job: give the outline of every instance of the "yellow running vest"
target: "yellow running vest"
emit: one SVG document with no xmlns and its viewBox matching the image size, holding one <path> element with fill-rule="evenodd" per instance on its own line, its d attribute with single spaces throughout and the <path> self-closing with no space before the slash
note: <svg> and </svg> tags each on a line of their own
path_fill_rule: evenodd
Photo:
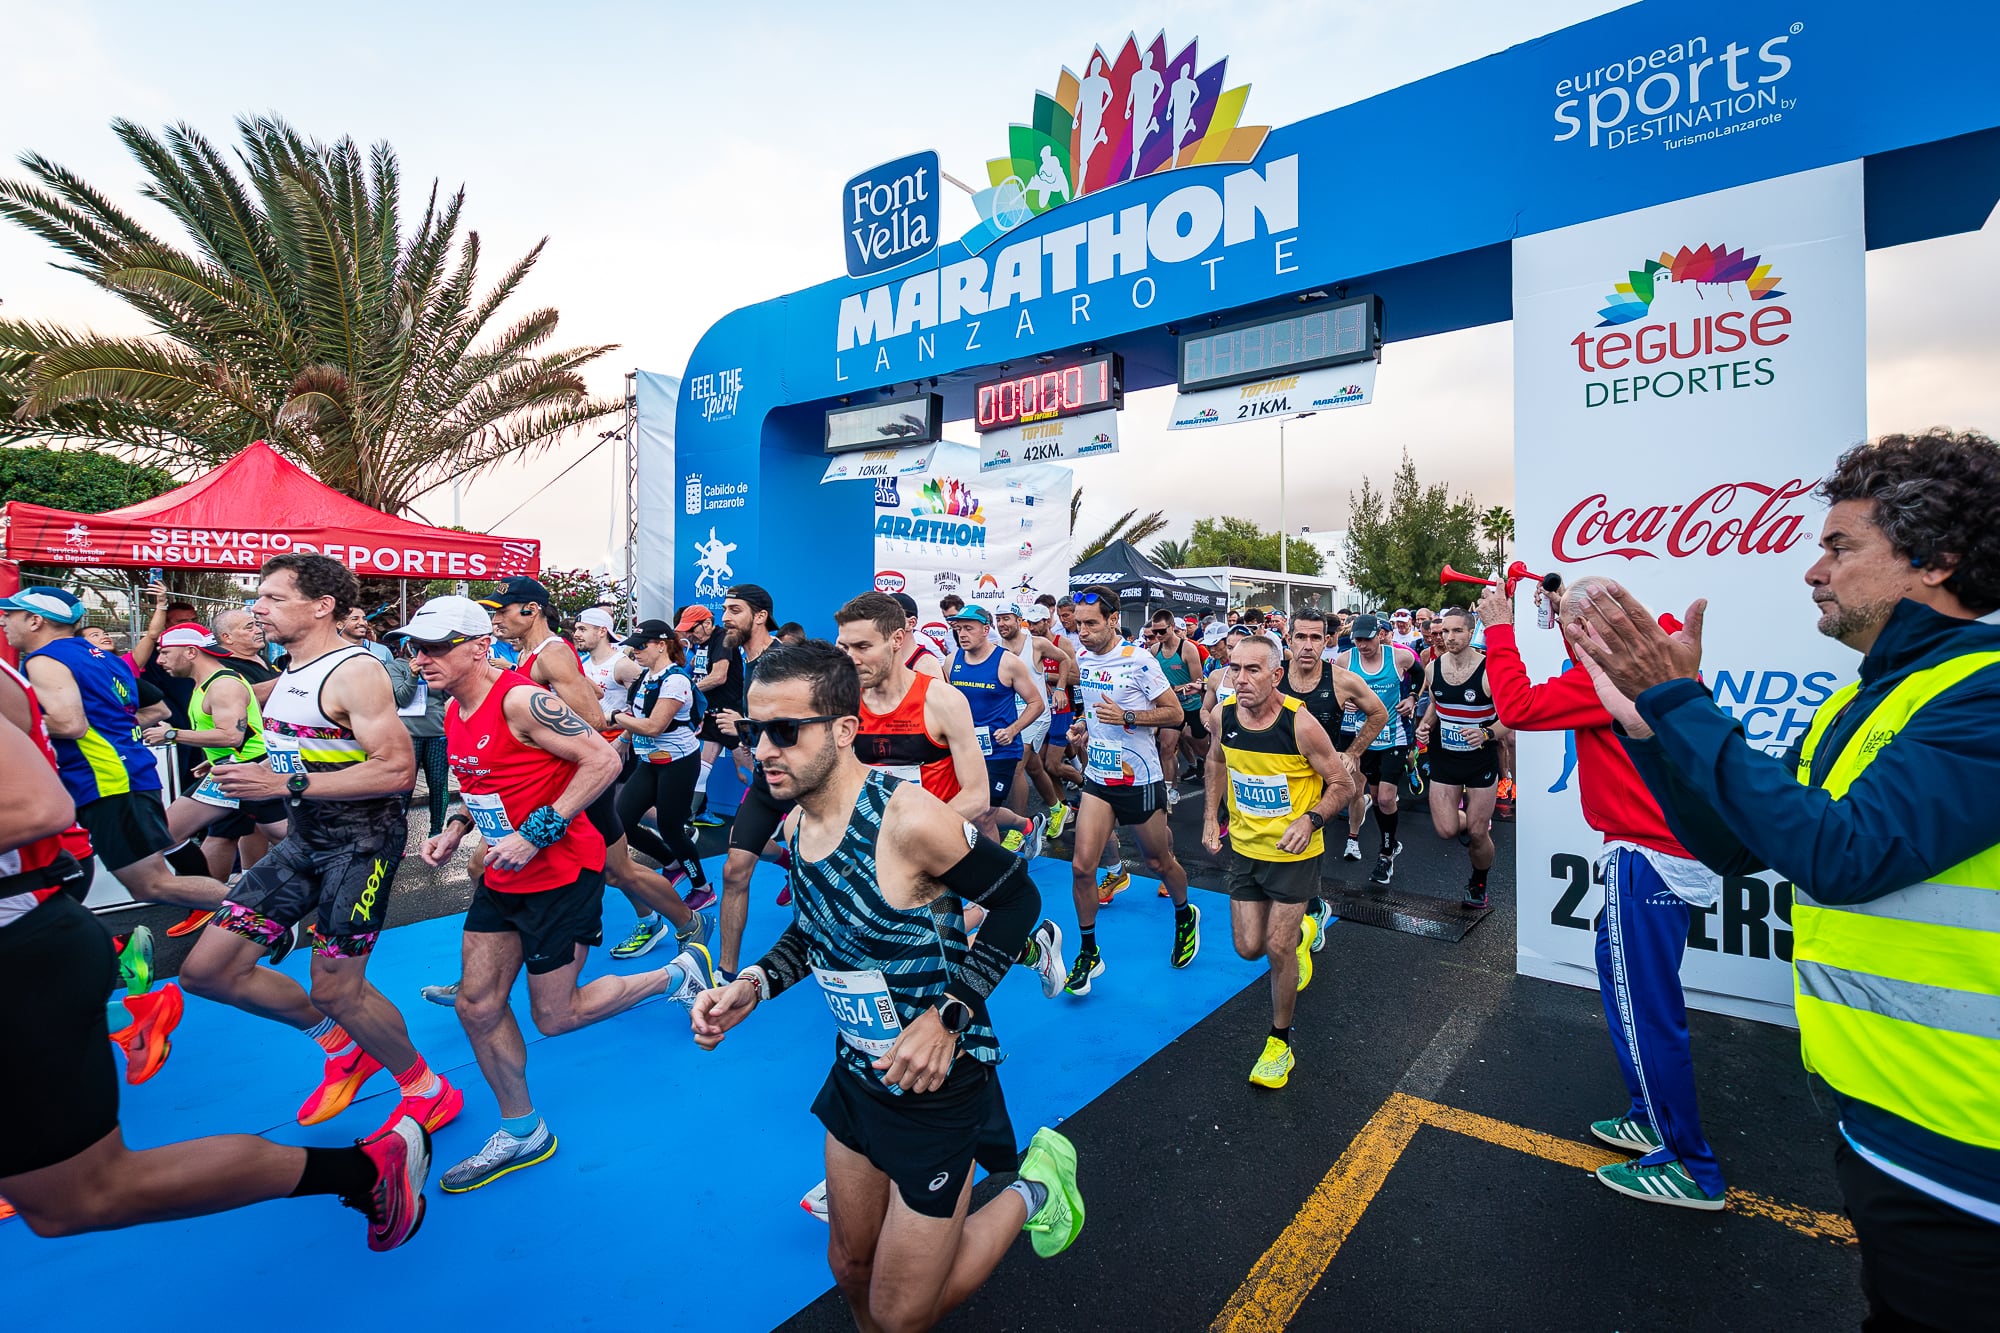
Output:
<svg viewBox="0 0 2000 1333">
<path fill-rule="evenodd" d="M 1323 834 L 1316 829 L 1303 852 L 1283 852 L 1277 844 L 1285 829 L 1321 799 L 1325 782 L 1299 750 L 1295 730 L 1301 699 L 1280 694 L 1281 711 L 1269 729 L 1253 730 L 1244 725 L 1233 697 L 1220 708 L 1221 741 L 1228 777 L 1229 841 L 1232 848 L 1251 859 L 1274 862 L 1297 862 L 1321 855 Z"/>
<path fill-rule="evenodd" d="M 1818 904 L 1798 885 L 1793 910 L 1795 999 L 1805 1063 L 1837 1090 L 1953 1140 L 2000 1150 L 2000 928 L 2000 840 L 1982 852 L 1932 877 L 1861 904 Z M 1908 676 L 1858 726 L 1818 786 L 1838 799 L 1926 703 L 1977 672 L 2000 664 L 2000 651 L 1967 654 Z M 1799 756 L 1797 779 L 1813 786 L 1813 760 L 1822 738 L 1859 689 L 1857 682 L 1837 692 L 1818 709 Z"/>
</svg>

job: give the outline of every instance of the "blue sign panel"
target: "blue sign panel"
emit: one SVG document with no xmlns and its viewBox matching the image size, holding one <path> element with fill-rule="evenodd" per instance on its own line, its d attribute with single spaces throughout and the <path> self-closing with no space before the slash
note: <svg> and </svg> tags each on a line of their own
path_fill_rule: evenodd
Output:
<svg viewBox="0 0 2000 1333">
<path fill-rule="evenodd" d="M 853 278 L 868 277 L 926 257 L 937 248 L 939 217 L 939 159 L 934 151 L 923 151 L 878 166 L 849 179 L 842 191 L 843 232 L 847 274 Z"/>
</svg>

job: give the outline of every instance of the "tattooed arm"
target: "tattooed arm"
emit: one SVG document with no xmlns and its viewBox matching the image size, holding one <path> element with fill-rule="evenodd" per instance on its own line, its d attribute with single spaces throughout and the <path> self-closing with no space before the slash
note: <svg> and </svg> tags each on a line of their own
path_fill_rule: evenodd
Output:
<svg viewBox="0 0 2000 1333">
<path fill-rule="evenodd" d="M 570 782 L 551 804 L 559 815 L 572 820 L 618 778 L 622 765 L 616 750 L 552 693 L 543 689 L 513 689 L 506 695 L 502 708 L 512 733 L 519 741 L 577 766 Z"/>
</svg>

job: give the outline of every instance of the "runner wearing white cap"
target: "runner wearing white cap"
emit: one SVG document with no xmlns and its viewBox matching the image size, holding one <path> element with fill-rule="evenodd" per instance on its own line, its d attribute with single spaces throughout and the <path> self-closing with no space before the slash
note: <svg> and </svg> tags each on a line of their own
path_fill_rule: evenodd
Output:
<svg viewBox="0 0 2000 1333">
<path fill-rule="evenodd" d="M 1420 637 L 1415 628 L 1411 611 L 1406 608 L 1398 608 L 1392 612 L 1390 640 L 1394 645 L 1415 651 L 1421 646 Z"/>
<path fill-rule="evenodd" d="M 1022 658 L 1037 686 L 1045 709 L 1022 734 L 1024 753 L 1008 806 L 1018 815 L 1028 814 L 1027 788 L 1031 782 L 1048 809 L 1051 830 L 1060 831 L 1064 807 L 1056 782 L 1049 776 L 1043 754 L 1052 726 L 1054 698 L 1047 663 L 1052 660 L 1058 662 L 1057 676 L 1064 670 L 1074 672 L 1074 656 L 1032 626 L 1047 626 L 1048 611 L 1036 603 L 1025 607 L 1006 601 L 994 609 L 994 626 L 1002 648 Z M 1039 620 L 1029 616 L 1039 612 Z"/>
</svg>

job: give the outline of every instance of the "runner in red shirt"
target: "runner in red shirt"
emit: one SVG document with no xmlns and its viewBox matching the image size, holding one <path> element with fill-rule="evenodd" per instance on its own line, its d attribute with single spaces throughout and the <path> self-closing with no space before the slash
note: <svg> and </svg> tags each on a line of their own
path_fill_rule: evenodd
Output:
<svg viewBox="0 0 2000 1333">
<path fill-rule="evenodd" d="M 524 965 L 537 1029 L 550 1036 L 590 1025 L 660 994 L 687 1005 L 713 982 L 708 953 L 693 942 L 667 967 L 643 974 L 602 976 L 581 987 L 576 983 L 591 946 L 600 944 L 606 842 L 584 812 L 620 775 L 618 753 L 557 697 L 518 672 L 500 670 L 490 661 L 492 626 L 487 612 L 467 597 L 432 598 L 401 632 L 415 644 L 415 664 L 429 686 L 451 696 L 443 717 L 447 752 L 465 803 L 421 850 L 427 865 L 448 862 L 469 828 L 478 827 L 487 851 L 465 922 L 457 1012 L 500 1107 L 503 1124 L 478 1152 L 443 1174 L 445 1192 L 467 1192 L 553 1155 L 558 1141 L 534 1108 L 525 1077 L 526 1047 L 507 998 Z"/>
</svg>

